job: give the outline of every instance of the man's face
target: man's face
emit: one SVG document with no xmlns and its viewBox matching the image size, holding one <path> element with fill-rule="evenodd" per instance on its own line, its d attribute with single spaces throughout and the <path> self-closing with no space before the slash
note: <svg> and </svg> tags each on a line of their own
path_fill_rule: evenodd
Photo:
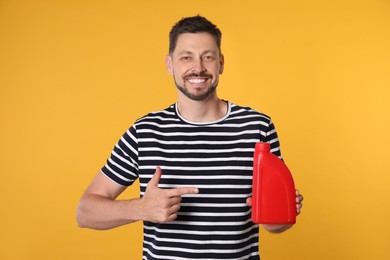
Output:
<svg viewBox="0 0 390 260">
<path fill-rule="evenodd" d="M 175 83 L 180 92 L 190 99 L 199 101 L 207 99 L 210 95 L 214 93 L 219 81 L 219 74 L 222 74 L 223 70 L 223 56 L 219 51 L 218 47 L 215 40 L 211 34 L 207 33 L 185 33 L 178 36 L 176 47 L 171 55 L 168 55 L 166 61 L 168 72 L 174 77 Z"/>
</svg>

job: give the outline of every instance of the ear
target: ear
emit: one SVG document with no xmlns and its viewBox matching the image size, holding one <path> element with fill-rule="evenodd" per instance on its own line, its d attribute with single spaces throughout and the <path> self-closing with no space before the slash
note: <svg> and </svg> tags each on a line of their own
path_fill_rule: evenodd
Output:
<svg viewBox="0 0 390 260">
<path fill-rule="evenodd" d="M 222 74 L 224 70 L 224 55 L 222 54 L 220 54 L 220 65 L 219 74 Z"/>
<path fill-rule="evenodd" d="M 172 59 L 171 55 L 168 54 L 166 57 L 166 60 L 165 61 L 167 70 L 170 75 L 173 75 Z"/>
</svg>

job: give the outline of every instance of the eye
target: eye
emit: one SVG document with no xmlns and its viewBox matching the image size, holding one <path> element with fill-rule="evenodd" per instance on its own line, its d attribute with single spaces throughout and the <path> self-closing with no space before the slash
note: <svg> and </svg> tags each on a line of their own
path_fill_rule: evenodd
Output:
<svg viewBox="0 0 390 260">
<path fill-rule="evenodd" d="M 190 59 L 190 57 L 188 56 L 182 56 L 180 59 L 180 60 L 185 61 L 189 61 Z"/>
<path fill-rule="evenodd" d="M 206 55 L 205 57 L 204 55 L 204 59 L 207 61 L 213 61 L 215 59 L 214 56 L 210 55 Z"/>
</svg>

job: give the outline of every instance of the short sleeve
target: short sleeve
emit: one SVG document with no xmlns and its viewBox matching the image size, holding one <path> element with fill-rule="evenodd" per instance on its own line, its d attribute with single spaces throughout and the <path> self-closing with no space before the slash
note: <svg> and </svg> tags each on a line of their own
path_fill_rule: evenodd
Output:
<svg viewBox="0 0 390 260">
<path fill-rule="evenodd" d="M 120 139 L 115 145 L 106 163 L 101 170 L 106 176 L 115 182 L 121 185 L 126 186 L 131 186 L 138 177 L 138 147 L 137 132 L 135 126 L 132 127 L 124 133 Z"/>
<path fill-rule="evenodd" d="M 269 121 L 268 127 L 265 133 L 265 142 L 270 143 L 271 153 L 272 153 L 282 159 L 282 157 L 280 147 L 280 143 L 279 141 L 277 132 L 275 127 L 271 119 Z"/>
</svg>

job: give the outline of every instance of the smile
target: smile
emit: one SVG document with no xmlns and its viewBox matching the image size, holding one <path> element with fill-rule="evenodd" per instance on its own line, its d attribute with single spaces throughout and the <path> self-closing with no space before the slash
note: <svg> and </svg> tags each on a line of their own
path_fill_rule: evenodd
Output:
<svg viewBox="0 0 390 260">
<path fill-rule="evenodd" d="M 204 83 L 207 79 L 208 78 L 191 78 L 193 77 L 189 78 L 188 77 L 187 81 L 194 84 Z"/>
</svg>

